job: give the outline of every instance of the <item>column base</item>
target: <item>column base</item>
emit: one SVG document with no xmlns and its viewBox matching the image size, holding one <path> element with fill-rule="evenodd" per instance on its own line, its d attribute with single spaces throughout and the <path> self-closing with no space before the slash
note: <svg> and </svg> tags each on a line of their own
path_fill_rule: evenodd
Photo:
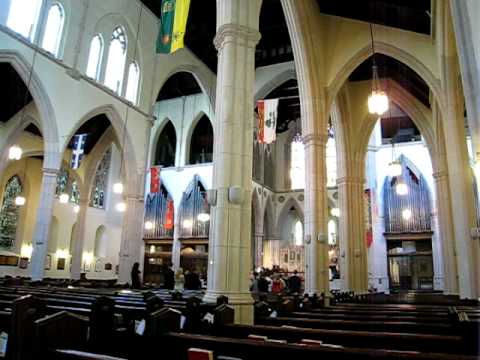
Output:
<svg viewBox="0 0 480 360">
<path fill-rule="evenodd" d="M 235 323 L 238 324 L 249 325 L 253 325 L 254 321 L 254 309 L 253 307 L 254 301 L 250 293 L 226 292 L 207 291 L 203 299 L 204 302 L 209 303 L 216 303 L 218 297 L 223 295 L 228 297 L 229 301 L 229 306 L 233 307 L 235 311 Z"/>
</svg>

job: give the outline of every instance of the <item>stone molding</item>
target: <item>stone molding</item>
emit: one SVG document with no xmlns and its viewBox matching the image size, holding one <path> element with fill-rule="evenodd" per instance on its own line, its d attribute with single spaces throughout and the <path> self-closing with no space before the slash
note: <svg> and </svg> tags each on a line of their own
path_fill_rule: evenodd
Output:
<svg viewBox="0 0 480 360">
<path fill-rule="evenodd" d="M 49 168 L 42 168 L 43 176 L 58 176 L 58 175 L 60 171 L 59 169 Z"/>
<path fill-rule="evenodd" d="M 321 135 L 323 134 L 307 134 L 302 137 L 302 141 L 305 146 L 309 146 L 313 145 L 318 146 L 322 146 L 326 147 L 326 145 L 328 140 L 328 136 L 327 134 Z"/>
<path fill-rule="evenodd" d="M 444 180 L 444 179 L 448 178 L 448 172 L 446 171 L 437 171 L 439 172 L 434 172 L 432 175 L 433 179 L 436 181 Z"/>
<path fill-rule="evenodd" d="M 343 177 L 337 178 L 337 186 L 343 185 L 345 184 L 360 185 L 364 185 L 365 183 L 365 181 L 364 177 L 358 176 L 347 176 Z"/>
<path fill-rule="evenodd" d="M 234 42 L 239 39 L 245 41 L 247 47 L 251 48 L 255 48 L 259 41 L 261 37 L 261 35 L 259 31 L 248 27 L 236 24 L 224 24 L 218 29 L 214 39 L 214 44 L 217 50 L 221 51 L 225 45 L 229 42 Z"/>
</svg>

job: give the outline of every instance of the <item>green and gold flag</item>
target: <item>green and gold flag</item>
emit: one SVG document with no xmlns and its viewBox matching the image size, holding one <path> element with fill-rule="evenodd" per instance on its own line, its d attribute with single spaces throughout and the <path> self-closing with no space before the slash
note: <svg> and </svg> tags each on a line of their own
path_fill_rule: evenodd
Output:
<svg viewBox="0 0 480 360">
<path fill-rule="evenodd" d="M 170 54 L 184 47 L 184 38 L 187 22 L 190 4 L 190 0 L 162 0 L 160 28 L 156 48 L 158 53 Z"/>
</svg>

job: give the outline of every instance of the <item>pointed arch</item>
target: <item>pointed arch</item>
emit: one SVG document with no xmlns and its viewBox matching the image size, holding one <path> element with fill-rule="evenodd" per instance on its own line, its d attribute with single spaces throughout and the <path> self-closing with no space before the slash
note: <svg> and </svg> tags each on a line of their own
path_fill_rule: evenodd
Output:
<svg viewBox="0 0 480 360">
<path fill-rule="evenodd" d="M 280 210 L 277 218 L 276 227 L 280 228 L 282 224 L 285 220 L 286 219 L 291 208 L 293 207 L 297 213 L 303 224 L 304 220 L 304 214 L 303 209 L 299 203 L 294 197 L 290 197 L 283 205 Z"/>
<path fill-rule="evenodd" d="M 64 153 L 69 142 L 75 133 L 84 123 L 93 118 L 102 114 L 106 116 L 110 122 L 114 133 L 115 143 L 119 149 L 124 155 L 124 163 L 126 183 L 130 189 L 125 189 L 128 191 L 136 191 L 138 187 L 143 184 L 143 179 L 139 179 L 137 175 L 137 168 L 136 153 L 127 127 L 125 134 L 124 133 L 124 121 L 121 117 L 116 109 L 111 105 L 103 105 L 92 110 L 80 118 L 71 130 L 68 136 L 66 136 L 63 144 L 62 145 L 62 153 Z M 119 139 L 124 140 L 122 144 Z"/>
<path fill-rule="evenodd" d="M 61 158 L 59 148 L 59 136 L 55 113 L 51 101 L 38 73 L 34 70 L 32 73 L 29 90 L 40 115 L 39 123 L 38 124 L 44 139 L 44 153 L 45 157 L 43 166 L 46 168 L 58 169 L 59 167 Z M 26 84 L 28 81 L 31 69 L 31 65 L 19 52 L 8 50 L 0 50 L 0 62 L 4 62 L 8 63 L 12 66 Z M 20 124 L 17 128 L 13 129 L 11 134 L 7 134 L 7 139 L 12 139 L 12 135 L 18 135 L 27 125 Z M 11 144 L 10 142 L 2 148 L 2 159 Z"/>
<path fill-rule="evenodd" d="M 103 258 L 107 256 L 108 241 L 107 237 L 106 228 L 104 225 L 100 225 L 97 229 L 95 233 L 94 252 L 95 259 L 96 258 Z"/>
<path fill-rule="evenodd" d="M 170 119 L 166 118 L 162 125 L 158 128 L 154 138 L 153 146 L 151 157 L 152 161 L 152 165 L 156 166 L 169 167 L 175 166 L 176 162 L 177 142 L 177 136 L 176 129 L 174 125 Z"/>
<path fill-rule="evenodd" d="M 208 116 L 202 111 L 197 116 L 191 125 L 188 133 L 187 142 L 188 146 L 187 150 L 188 156 L 187 164 L 211 163 L 213 160 L 214 133 L 212 123 Z"/>
</svg>

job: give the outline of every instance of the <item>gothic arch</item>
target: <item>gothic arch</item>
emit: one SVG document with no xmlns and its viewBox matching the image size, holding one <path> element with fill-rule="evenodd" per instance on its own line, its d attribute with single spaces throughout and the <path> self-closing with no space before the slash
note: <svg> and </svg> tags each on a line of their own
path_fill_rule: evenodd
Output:
<svg viewBox="0 0 480 360">
<path fill-rule="evenodd" d="M 156 156 L 156 152 L 159 140 L 162 133 L 166 126 L 170 123 L 173 127 L 175 131 L 176 141 L 174 165 L 176 164 L 177 153 L 179 145 L 181 144 L 178 130 L 173 121 L 170 118 L 166 117 L 160 122 L 160 125 L 156 127 L 154 134 L 152 138 L 150 149 L 150 160 L 149 162 L 152 166 L 155 165 Z"/>
<path fill-rule="evenodd" d="M 84 115 L 74 126 L 64 141 L 62 149 L 62 153 L 64 153 L 68 144 L 68 142 L 79 128 L 86 122 L 96 116 L 103 114 L 108 118 L 113 129 L 117 143 L 118 149 L 124 153 L 125 175 L 127 187 L 127 192 L 136 192 L 143 184 L 142 180 L 138 178 L 137 171 L 138 166 L 135 154 L 135 150 L 130 136 L 128 127 L 125 129 L 126 133 L 124 135 L 124 121 L 115 108 L 110 105 L 104 105 L 93 110 Z M 123 144 L 121 144 L 119 139 L 123 139 L 125 140 Z"/>
<path fill-rule="evenodd" d="M 285 221 L 288 215 L 288 213 L 292 207 L 295 208 L 296 211 L 303 225 L 304 223 L 304 213 L 302 207 L 294 197 L 290 197 L 285 203 L 280 210 L 278 217 L 277 216 L 276 228 L 279 229 L 284 221 Z"/>
<path fill-rule="evenodd" d="M 268 94 L 287 81 L 293 79 L 297 79 L 296 71 L 292 62 L 292 68 L 287 68 L 276 74 L 267 82 L 261 86 L 261 88 L 257 90 L 254 97 L 255 101 L 265 98 Z"/>
<path fill-rule="evenodd" d="M 215 140 L 214 124 L 208 115 L 204 111 L 200 111 L 195 117 L 191 123 L 188 129 L 185 140 L 185 157 L 186 155 L 185 164 L 191 164 L 191 148 L 193 139 L 193 135 L 198 126 L 200 121 L 205 117 L 209 120 L 212 131 L 213 136 L 212 143 L 212 154 L 213 152 L 213 148 Z"/>
<path fill-rule="evenodd" d="M 445 101 L 441 87 L 440 81 L 434 75 L 428 67 L 417 58 L 406 51 L 386 42 L 376 41 L 374 43 L 376 52 L 390 57 L 408 66 L 414 71 L 426 82 L 430 89 L 434 94 L 442 110 L 444 108 Z M 338 72 L 328 87 L 327 94 L 327 109 L 331 108 L 332 104 L 340 89 L 354 70 L 367 59 L 372 55 L 371 49 L 372 45 L 368 44 L 353 55 Z"/>
<path fill-rule="evenodd" d="M 44 168 L 49 168 L 58 169 L 61 156 L 59 150 L 59 136 L 55 113 L 54 109 L 40 77 L 38 73 L 34 70 L 32 73 L 29 91 L 40 114 L 39 127 L 42 132 L 44 140 L 44 151 L 45 155 L 44 164 Z M 15 70 L 25 83 L 27 84 L 31 69 L 31 64 L 25 59 L 23 55 L 15 51 L 7 50 L 0 50 L 0 62 L 5 62 L 10 64 Z M 3 157 L 8 147 L 0 150 Z"/>
</svg>

